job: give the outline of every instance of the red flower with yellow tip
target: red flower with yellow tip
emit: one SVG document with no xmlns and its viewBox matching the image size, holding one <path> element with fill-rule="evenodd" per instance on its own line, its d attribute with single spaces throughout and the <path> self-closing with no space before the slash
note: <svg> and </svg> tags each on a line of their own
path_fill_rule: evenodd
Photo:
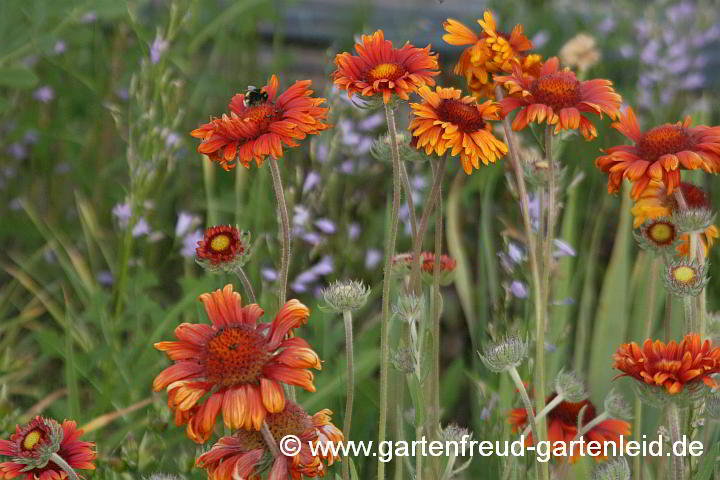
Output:
<svg viewBox="0 0 720 480">
<path fill-rule="evenodd" d="M 537 76 L 528 75 L 518 67 L 514 68 L 512 75 L 495 77 L 497 81 L 502 83 L 508 91 L 509 96 L 501 101 L 502 108 L 505 115 L 520 108 L 512 123 L 513 130 L 522 130 L 531 122 L 554 125 L 556 134 L 563 130 L 579 129 L 587 141 L 597 137 L 597 130 L 587 114 L 595 114 L 602 118 L 603 112 L 614 119 L 618 114 L 621 103 L 621 96 L 614 91 L 611 80 L 599 79 L 579 81 L 574 73 L 568 69 L 560 70 L 558 57 L 552 57 L 543 64 Z"/>
<path fill-rule="evenodd" d="M 77 429 L 75 421 L 65 420 L 61 425 L 54 420 L 37 416 L 26 425 L 16 427 L 16 432 L 7 440 L 0 440 L 0 455 L 11 457 L 10 461 L 0 463 L 0 477 L 9 480 L 18 477 L 22 480 L 61 480 L 67 478 L 68 474 L 62 466 L 57 463 L 54 457 L 60 459 L 73 469 L 94 470 L 95 466 L 93 462 L 96 456 L 93 442 L 87 442 L 79 440 L 84 431 Z"/>
<path fill-rule="evenodd" d="M 154 348 L 165 352 L 174 363 L 155 378 L 152 386 L 155 391 L 168 389 L 168 405 L 174 411 L 177 425 L 187 424 L 187 434 L 194 442 L 203 443 L 211 437 L 217 415 L 222 414 L 226 427 L 259 430 L 268 413 L 282 412 L 286 404 L 283 383 L 314 391 L 313 375 L 308 368 L 322 369 L 317 355 L 305 341 L 298 337 L 286 338 L 287 334 L 308 322 L 309 309 L 297 300 L 290 300 L 282 307 L 272 323 L 258 322 L 264 311 L 257 303 L 242 307 L 240 295 L 228 284 L 224 289 L 200 296 L 211 324 L 180 324 L 175 331 L 176 340 L 156 343 Z"/>
<path fill-rule="evenodd" d="M 271 156 L 276 159 L 283 156 L 285 147 L 295 147 L 299 145 L 294 140 L 302 140 L 308 136 L 330 128 L 329 124 L 322 122 L 327 118 L 328 108 L 320 107 L 326 99 L 312 97 L 311 80 L 298 81 L 284 92 L 278 94 L 278 79 L 273 74 L 267 85 L 258 90 L 250 90 L 244 94 L 238 94 L 233 97 L 229 105 L 230 113 L 216 118 L 192 131 L 191 135 L 202 140 L 196 151 L 208 156 L 211 160 L 217 162 L 226 170 L 234 168 L 238 161 L 248 168 L 253 160 L 261 167 L 267 157 Z"/>
<path fill-rule="evenodd" d="M 338 444 L 344 440 L 342 432 L 330 422 L 331 411 L 326 409 L 311 416 L 297 404 L 287 401 L 284 411 L 268 414 L 266 422 L 274 440 L 278 443 L 287 436 L 294 436 L 299 440 L 299 444 L 287 444 L 288 448 L 293 449 L 297 447 L 298 453 L 292 457 L 281 454 L 278 458 L 272 459 L 268 445 L 260 432 L 251 430 L 238 430 L 230 436 L 222 437 L 208 452 L 197 458 L 197 465 L 207 471 L 210 480 L 241 480 L 260 479 L 258 473 L 264 464 L 273 463 L 267 480 L 300 480 L 303 476 L 312 478 L 325 475 L 327 469 L 326 464 L 333 465 L 335 458 L 332 454 L 332 444 Z M 319 455 L 313 455 L 311 444 L 315 447 Z"/>
<path fill-rule="evenodd" d="M 442 37 L 448 44 L 458 46 L 469 45 L 463 52 L 454 68 L 454 73 L 465 76 L 469 89 L 473 95 L 479 98 L 494 98 L 494 82 L 491 74 L 501 72 L 510 73 L 514 66 L 519 66 L 525 71 L 537 69 L 542 61 L 542 56 L 535 54 L 529 55 L 525 53 L 532 49 L 532 43 L 524 34 L 524 27 L 519 24 L 515 26 L 510 34 L 499 31 L 492 13 L 488 10 L 484 12 L 483 19 L 477 20 L 484 32 L 478 34 L 457 20 L 449 18 L 444 24 L 446 34 Z"/>
<path fill-rule="evenodd" d="M 669 196 L 680 183 L 680 169 L 692 170 L 702 169 L 710 173 L 720 172 L 720 127 L 697 126 L 691 127 L 692 119 L 687 115 L 682 122 L 662 124 L 644 132 L 639 128 L 634 110 L 629 107 L 612 126 L 632 141 L 634 145 L 619 145 L 605 150 L 606 155 L 596 158 L 596 166 L 609 175 L 608 184 L 608 193 L 618 192 L 625 177 L 633 183 L 631 196 L 637 200 L 653 179 L 662 182 L 666 187 Z"/>
<path fill-rule="evenodd" d="M 409 94 L 426 85 L 434 85 L 433 76 L 439 75 L 437 55 L 430 53 L 430 44 L 424 48 L 415 47 L 408 42 L 401 49 L 394 48 L 391 41 L 385 40 L 383 31 L 379 30 L 371 35 L 363 35 L 360 43 L 355 44 L 356 56 L 346 52 L 336 55 L 335 61 L 336 69 L 332 75 L 333 83 L 347 92 L 349 97 L 355 94 L 372 97 L 381 94 L 386 105 L 394 94 L 405 100 L 409 100 Z"/>
<path fill-rule="evenodd" d="M 572 442 L 578 434 L 577 426 L 581 410 L 582 412 L 582 424 L 587 425 L 597 417 L 597 410 L 591 401 L 586 399 L 580 402 L 573 402 L 563 401 L 547 414 L 548 438 L 555 452 L 555 444 L 558 442 L 567 444 L 565 449 L 570 456 L 570 462 L 573 463 L 586 453 L 583 449 L 584 444 L 572 448 Z M 584 435 L 587 441 L 607 442 L 611 442 L 619 445 L 621 436 L 628 437 L 631 433 L 631 427 L 628 422 L 613 418 L 609 418 L 594 426 Z M 523 408 L 517 408 L 510 411 L 509 420 L 513 432 L 517 433 L 523 430 L 528 424 L 527 411 Z M 528 447 L 533 444 L 532 433 L 525 438 L 525 443 Z M 597 461 L 608 459 L 601 455 L 592 457 Z M 550 403 L 556 396 L 554 392 L 548 398 L 546 403 Z"/>
<path fill-rule="evenodd" d="M 424 86 L 418 93 L 425 101 L 410 104 L 413 116 L 409 125 L 409 129 L 416 140 L 412 144 L 429 155 L 434 153 L 440 156 L 449 151 L 450 155 L 455 156 L 459 154 L 464 171 L 468 174 L 472 173 L 473 168 L 479 169 L 481 161 L 485 166 L 508 153 L 507 145 L 493 135 L 491 121 L 500 120 L 499 105 L 489 100 L 479 105 L 472 96 L 462 96 L 460 89 L 436 87 L 435 92 Z"/>
<path fill-rule="evenodd" d="M 674 395 L 682 392 L 686 387 L 702 383 L 713 388 L 719 387 L 711 376 L 720 372 L 720 348 L 713 347 L 711 340 L 702 341 L 699 334 L 692 333 L 686 335 L 679 344 L 673 341 L 666 344 L 659 340 L 646 339 L 641 349 L 635 342 L 620 345 L 613 357 L 614 363 L 612 367 L 624 372 L 618 376 L 628 376 L 652 386 L 663 389 L 669 394 Z"/>
</svg>

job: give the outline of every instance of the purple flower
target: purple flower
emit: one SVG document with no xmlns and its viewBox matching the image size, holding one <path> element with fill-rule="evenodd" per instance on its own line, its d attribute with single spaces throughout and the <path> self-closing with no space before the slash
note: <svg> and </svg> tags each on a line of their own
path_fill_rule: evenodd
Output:
<svg viewBox="0 0 720 480">
<path fill-rule="evenodd" d="M 197 229 L 197 230 L 191 232 L 183 237 L 183 242 L 182 247 L 180 253 L 182 257 L 189 258 L 194 258 L 196 253 L 197 243 L 203 239 L 204 237 L 202 230 Z"/>
<path fill-rule="evenodd" d="M 38 139 L 38 135 L 37 131 L 33 129 L 29 129 L 25 134 L 23 138 L 24 142 L 28 144 L 33 144 L 37 143 Z"/>
<path fill-rule="evenodd" d="M 110 271 L 105 270 L 97 273 L 96 275 L 96 279 L 100 285 L 107 287 L 112 285 L 114 282 L 114 277 Z"/>
<path fill-rule="evenodd" d="M 53 48 L 53 53 L 58 55 L 64 53 L 67 49 L 66 43 L 62 40 L 58 40 L 55 44 Z"/>
<path fill-rule="evenodd" d="M 375 249 L 371 249 L 366 252 L 365 263 L 365 268 L 369 270 L 375 269 L 378 264 L 383 260 L 383 254 L 381 250 Z"/>
<path fill-rule="evenodd" d="M 333 266 L 333 260 L 331 256 L 327 255 L 322 257 L 320 261 L 314 266 L 310 270 L 317 275 L 327 275 L 333 272 L 334 267 Z"/>
<path fill-rule="evenodd" d="M 87 24 L 95 22 L 97 20 L 97 16 L 96 12 L 92 11 L 88 11 L 81 19 L 81 22 Z"/>
<path fill-rule="evenodd" d="M 333 234 L 337 231 L 335 225 L 330 219 L 322 218 L 315 221 L 314 224 L 322 233 L 329 235 Z"/>
<path fill-rule="evenodd" d="M 511 261 L 516 264 L 520 263 L 524 260 L 525 256 L 523 249 L 514 243 L 509 241 L 508 246 L 508 255 Z"/>
<path fill-rule="evenodd" d="M 312 171 L 308 173 L 308 174 L 304 182 L 302 190 L 303 193 L 306 193 L 314 188 L 318 184 L 319 184 L 321 180 L 321 176 L 316 172 Z"/>
<path fill-rule="evenodd" d="M 350 240 L 355 240 L 360 236 L 361 232 L 361 228 L 359 224 L 357 223 L 351 223 L 348 227 L 348 236 Z"/>
<path fill-rule="evenodd" d="M 277 271 L 271 268 L 262 268 L 261 271 L 261 275 L 264 280 L 268 282 L 273 282 L 277 280 L 278 276 Z"/>
<path fill-rule="evenodd" d="M 560 239 L 554 239 L 553 243 L 556 249 L 553 253 L 555 257 L 573 256 L 577 255 L 576 254 L 575 250 L 566 242 Z"/>
<path fill-rule="evenodd" d="M 34 91 L 33 96 L 34 99 L 43 103 L 48 103 L 54 99 L 54 91 L 51 87 L 46 85 L 39 88 Z"/>
<path fill-rule="evenodd" d="M 510 291 L 514 297 L 522 299 L 527 298 L 528 294 L 527 286 L 524 283 L 517 280 L 511 282 Z"/>
<path fill-rule="evenodd" d="M 127 228 L 130 219 L 132 215 L 132 210 L 129 203 L 122 203 L 114 206 L 112 210 L 112 215 L 116 218 L 121 229 Z"/>
<path fill-rule="evenodd" d="M 381 113 L 377 113 L 367 117 L 359 122 L 358 126 L 361 130 L 368 131 L 377 129 L 385 123 L 385 116 Z"/>
<path fill-rule="evenodd" d="M 619 52 L 622 57 L 627 59 L 633 57 L 635 54 L 635 49 L 632 45 L 628 44 L 624 44 L 619 48 Z"/>
<path fill-rule="evenodd" d="M 293 226 L 303 226 L 309 221 L 310 217 L 310 211 L 305 207 L 301 205 L 296 205 L 293 210 Z"/>
<path fill-rule="evenodd" d="M 689 90 L 701 88 L 705 83 L 705 78 L 703 74 L 697 73 L 693 73 L 684 78 L 682 82 L 682 87 Z"/>
<path fill-rule="evenodd" d="M 172 132 L 168 131 L 165 136 L 165 143 L 166 147 L 170 149 L 179 147 L 182 143 L 182 137 L 178 134 L 176 132 Z"/>
<path fill-rule="evenodd" d="M 531 40 L 533 47 L 537 49 L 542 48 L 549 41 L 550 37 L 549 33 L 545 30 L 541 30 L 534 35 Z"/>
<path fill-rule="evenodd" d="M 199 223 L 200 219 L 199 217 L 184 211 L 179 212 L 179 213 L 175 228 L 175 236 L 178 237 L 185 235 L 195 224 Z"/>
<path fill-rule="evenodd" d="M 27 148 L 22 143 L 14 142 L 8 146 L 8 153 L 16 159 L 21 161 L 27 157 Z"/>
<path fill-rule="evenodd" d="M 319 234 L 315 232 L 307 232 L 301 234 L 301 238 L 308 243 L 314 246 L 320 245 L 326 239 Z"/>
<path fill-rule="evenodd" d="M 616 23 L 614 18 L 608 15 L 603 21 L 599 23 L 597 27 L 598 31 L 604 34 L 608 34 L 615 29 Z"/>
<path fill-rule="evenodd" d="M 169 46 L 169 42 L 161 36 L 160 32 L 158 31 L 152 44 L 150 48 L 150 54 L 151 64 L 157 64 L 163 55 L 167 50 Z"/>
<path fill-rule="evenodd" d="M 314 282 L 318 279 L 318 275 L 311 269 L 304 271 L 297 275 L 297 276 L 294 280 L 293 285 L 303 285 Z M 301 290 L 304 291 L 306 290 Z"/>
<path fill-rule="evenodd" d="M 135 225 L 132 230 L 132 237 L 138 237 L 150 234 L 151 230 L 150 226 L 144 217 L 140 217 L 137 221 Z"/>
</svg>

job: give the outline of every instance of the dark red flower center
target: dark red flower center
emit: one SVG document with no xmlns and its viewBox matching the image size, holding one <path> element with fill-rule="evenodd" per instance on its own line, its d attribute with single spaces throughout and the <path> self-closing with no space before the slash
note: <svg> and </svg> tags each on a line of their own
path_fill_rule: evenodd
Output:
<svg viewBox="0 0 720 480">
<path fill-rule="evenodd" d="M 596 415 L 596 410 L 593 404 L 588 400 L 583 400 L 585 401 L 575 403 L 564 401 L 554 408 L 548 415 L 548 419 L 561 421 L 565 425 L 575 427 L 577 425 L 580 412 L 584 409 L 582 417 L 582 423 L 585 424 L 594 419 Z M 547 400 L 547 404 L 558 395 L 554 392 Z"/>
<path fill-rule="evenodd" d="M 440 120 L 456 125 L 462 132 L 468 133 L 477 131 L 485 128 L 485 122 L 481 114 L 474 104 L 466 104 L 458 100 L 452 99 L 444 99 L 437 109 L 437 113 Z"/>
<path fill-rule="evenodd" d="M 535 98 L 535 102 L 550 106 L 556 111 L 569 107 L 575 106 L 581 101 L 580 83 L 573 72 L 562 71 L 540 77 L 533 81 L 530 90 Z"/>
<path fill-rule="evenodd" d="M 313 426 L 311 417 L 298 405 L 290 401 L 286 401 L 285 409 L 281 412 L 277 413 L 270 413 L 266 418 L 270 430 L 274 438 L 279 439 L 289 435 L 300 437 Z"/>
<path fill-rule="evenodd" d="M 694 209 L 703 209 L 701 208 L 709 209 L 711 206 L 709 195 L 702 189 L 690 183 L 685 182 L 681 182 L 680 187 L 684 198 L 689 208 Z"/>
<path fill-rule="evenodd" d="M 676 228 L 672 223 L 664 221 L 653 221 L 646 229 L 646 236 L 654 243 L 660 246 L 670 245 L 676 239 Z"/>
<path fill-rule="evenodd" d="M 394 81 L 407 73 L 407 69 L 403 65 L 396 63 L 380 63 L 367 72 L 367 81 L 370 83 L 380 80 Z"/>
<path fill-rule="evenodd" d="M 207 371 L 208 381 L 224 386 L 230 386 L 245 383 L 257 383 L 260 376 L 271 355 L 267 347 L 267 340 L 265 336 L 250 326 L 241 324 L 222 329 L 208 343 L 208 352 L 205 360 Z"/>
<path fill-rule="evenodd" d="M 643 134 L 637 145 L 642 157 L 647 160 L 653 161 L 666 154 L 673 154 L 688 149 L 691 145 L 691 139 L 686 129 L 680 126 L 667 124 L 656 127 Z"/>
</svg>

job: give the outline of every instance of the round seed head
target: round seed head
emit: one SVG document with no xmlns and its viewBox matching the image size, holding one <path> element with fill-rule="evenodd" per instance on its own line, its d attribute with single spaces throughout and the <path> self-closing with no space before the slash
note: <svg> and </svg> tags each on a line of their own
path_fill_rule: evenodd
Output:
<svg viewBox="0 0 720 480">
<path fill-rule="evenodd" d="M 624 457 L 616 457 L 595 467 L 592 473 L 592 480 L 630 480 L 631 476 L 631 473 L 629 465 L 627 461 Z"/>
<path fill-rule="evenodd" d="M 346 311 L 353 311 L 362 308 L 366 303 L 371 290 L 360 281 L 350 280 L 337 281 L 332 284 L 322 292 L 325 303 L 324 308 L 337 313 L 342 313 Z"/>
<path fill-rule="evenodd" d="M 471 440 L 473 436 L 472 432 L 468 429 L 453 423 L 446 426 L 443 430 L 442 435 L 445 442 L 461 443 L 464 438 L 467 441 Z"/>
<path fill-rule="evenodd" d="M 568 372 L 561 370 L 556 377 L 555 384 L 556 392 L 560 395 L 567 401 L 571 403 L 577 403 L 581 402 L 587 398 L 588 394 L 582 379 L 574 372 Z"/>
<path fill-rule="evenodd" d="M 704 207 L 690 208 L 685 212 L 677 211 L 673 214 L 672 218 L 681 233 L 699 233 L 704 231 L 713 224 L 715 215 L 709 208 Z"/>
<path fill-rule="evenodd" d="M 479 355 L 482 361 L 489 370 L 498 373 L 513 368 L 517 368 L 524 360 L 528 353 L 528 342 L 514 335 L 509 336 L 488 344 Z"/>
<path fill-rule="evenodd" d="M 632 418 L 632 412 L 629 404 L 625 400 L 625 398 L 619 393 L 612 389 L 607 396 L 604 403 L 605 410 L 611 417 L 619 419 L 628 420 Z"/>
<path fill-rule="evenodd" d="M 664 279 L 665 285 L 669 292 L 679 297 L 690 296 L 696 296 L 700 294 L 709 281 L 707 261 L 701 264 L 698 260 L 691 260 L 685 257 L 671 259 L 664 273 Z"/>
</svg>

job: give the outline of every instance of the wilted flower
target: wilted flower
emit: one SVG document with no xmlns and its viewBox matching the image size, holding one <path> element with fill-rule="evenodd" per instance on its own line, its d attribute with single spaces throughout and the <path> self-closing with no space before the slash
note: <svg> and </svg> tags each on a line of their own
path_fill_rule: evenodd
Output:
<svg viewBox="0 0 720 480">
<path fill-rule="evenodd" d="M 516 368 L 522 363 L 527 356 L 528 352 L 528 342 L 514 335 L 511 335 L 487 345 L 479 356 L 485 366 L 492 371 L 497 373 Z"/>
<path fill-rule="evenodd" d="M 327 288 L 323 290 L 323 297 L 328 308 L 337 313 L 342 313 L 346 311 L 353 311 L 362 308 L 365 304 L 371 291 L 363 282 L 354 280 L 347 280 L 345 281 L 336 281 Z"/>
<path fill-rule="evenodd" d="M 561 49 L 559 53 L 559 58 L 563 64 L 578 69 L 581 75 L 599 62 L 602 55 L 596 44 L 595 38 L 588 34 L 581 32 L 569 40 Z"/>
</svg>

